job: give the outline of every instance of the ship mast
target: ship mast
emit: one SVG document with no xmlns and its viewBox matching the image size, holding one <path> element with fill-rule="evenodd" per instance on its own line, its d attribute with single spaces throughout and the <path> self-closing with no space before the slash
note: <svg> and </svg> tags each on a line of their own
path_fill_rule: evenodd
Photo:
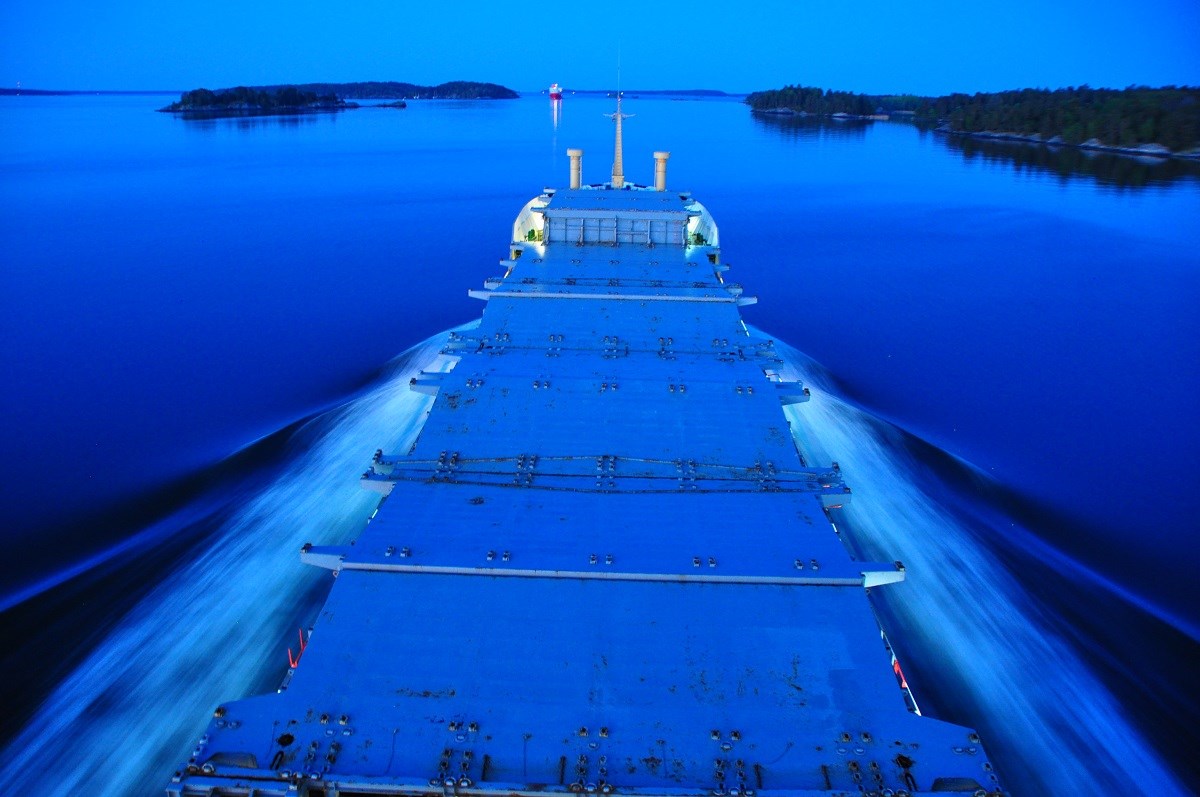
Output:
<svg viewBox="0 0 1200 797">
<path fill-rule="evenodd" d="M 622 119 L 632 116 L 621 112 L 620 68 L 620 48 L 618 44 L 617 63 L 617 79 L 616 92 L 617 106 L 615 114 L 606 114 L 607 117 L 615 120 L 615 137 L 614 158 L 611 183 L 613 188 L 620 189 L 624 187 L 623 163 Z"/>
<path fill-rule="evenodd" d="M 624 187 L 623 163 L 622 118 L 629 118 L 634 115 L 621 113 L 621 94 L 618 88 L 617 95 L 617 108 L 615 113 L 604 115 L 615 120 L 615 137 L 614 158 L 611 183 L 613 188 L 619 189 Z"/>
<path fill-rule="evenodd" d="M 633 116 L 621 113 L 620 66 L 620 46 L 618 42 L 617 57 L 616 92 L 617 106 L 615 114 L 606 114 L 604 115 L 615 120 L 615 138 L 614 157 L 611 184 L 614 189 L 624 188 L 623 162 L 622 119 Z"/>
</svg>

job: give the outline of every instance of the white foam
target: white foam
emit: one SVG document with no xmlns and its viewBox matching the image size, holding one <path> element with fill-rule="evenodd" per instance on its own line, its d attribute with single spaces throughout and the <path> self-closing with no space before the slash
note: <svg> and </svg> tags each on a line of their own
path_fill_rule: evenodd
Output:
<svg viewBox="0 0 1200 797">
<path fill-rule="evenodd" d="M 222 525 L 206 552 L 163 580 L 49 697 L 31 722 L 0 756 L 0 779 L 13 794 L 64 795 L 80 793 L 131 794 L 159 793 L 175 767 L 184 761 L 217 704 L 249 693 L 264 671 L 284 665 L 286 645 L 293 643 L 295 606 L 328 573 L 299 564 L 297 550 L 306 541 L 335 544 L 357 535 L 378 499 L 359 488 L 358 477 L 375 448 L 404 451 L 419 430 L 432 400 L 407 388 L 414 368 L 404 368 L 364 396 L 317 419 L 309 429 L 316 441 L 267 487 L 251 498 Z M 953 680 L 944 687 L 966 697 L 971 714 L 987 719 L 985 740 L 1009 786 L 1020 784 L 1026 793 L 1109 793 L 1186 794 L 1125 716 L 1121 705 L 1058 634 L 1055 617 L 1026 594 L 1006 570 L 922 485 L 921 468 L 887 426 L 829 393 L 815 388 L 810 402 L 787 409 L 801 444 L 838 460 L 854 494 L 845 512 L 853 533 L 864 545 L 907 564 L 907 581 L 875 591 L 895 615 L 908 644 L 917 644 L 948 665 L 938 673 Z M 407 362 L 419 366 L 432 360 L 443 335 L 419 346 Z M 811 386 L 820 379 L 798 353 L 790 364 Z M 426 370 L 447 370 L 444 358 Z"/>
<path fill-rule="evenodd" d="M 295 617 L 306 592 L 329 577 L 329 572 L 300 564 L 298 550 L 303 543 L 338 544 L 356 536 L 379 501 L 379 495 L 361 489 L 358 479 L 376 449 L 406 451 L 423 423 L 433 399 L 410 390 L 407 382 L 417 367 L 447 371 L 452 361 L 435 356 L 446 337 L 440 334 L 397 359 L 409 364 L 357 399 L 314 420 L 303 429 L 314 441 L 265 488 L 253 495 L 221 525 L 206 550 L 163 580 L 47 699 L 32 720 L 0 756 L 0 779 L 9 793 L 46 795 L 162 793 L 172 771 L 185 760 L 218 703 L 246 695 L 273 666 L 283 672 L 288 644 L 295 645 Z"/>
<path fill-rule="evenodd" d="M 1025 794 L 1186 794 L 1141 733 L 1126 717 L 1126 709 L 1062 637 L 1062 620 L 1028 594 L 967 528 L 924 485 L 924 470 L 905 446 L 902 434 L 825 390 L 813 388 L 811 401 L 786 409 L 800 446 L 816 452 L 814 465 L 836 459 L 853 494 L 844 512 L 848 534 L 875 557 L 904 561 L 906 581 L 874 591 L 874 599 L 884 601 L 900 627 L 886 629 L 922 650 L 924 659 L 939 662 L 936 685 L 963 699 L 966 713 L 980 718 L 984 738 L 1006 786 Z M 788 365 L 810 386 L 823 381 L 801 354 L 791 352 Z"/>
</svg>

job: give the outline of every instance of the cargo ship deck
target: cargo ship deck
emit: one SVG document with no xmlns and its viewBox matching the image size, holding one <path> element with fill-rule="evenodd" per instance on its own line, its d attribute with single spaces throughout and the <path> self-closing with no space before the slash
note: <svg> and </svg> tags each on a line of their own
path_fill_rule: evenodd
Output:
<svg viewBox="0 0 1200 797">
<path fill-rule="evenodd" d="M 707 210 L 688 194 L 665 190 L 666 153 L 658 153 L 655 187 L 627 185 L 616 167 L 612 183 L 583 185 L 579 151 L 572 151 L 572 186 L 542 193 L 521 210 L 500 272 L 472 294 L 486 303 L 479 325 L 450 335 L 442 353 L 457 360 L 450 372 L 419 374 L 409 387 L 435 396 L 421 434 L 410 450 L 379 452 L 361 479 L 383 502 L 356 540 L 348 546 L 306 545 L 299 556 L 337 576 L 302 655 L 279 692 L 220 705 L 194 754 L 167 788 L 173 795 L 497 795 L 502 794 L 773 795 L 1001 793 L 975 731 L 919 715 L 871 608 L 869 588 L 904 589 L 902 563 L 856 561 L 836 528 L 837 508 L 852 497 L 835 462 L 808 462 L 792 435 L 781 407 L 808 399 L 805 386 L 779 378 L 773 342 L 750 334 L 739 311 L 754 300 L 725 278 L 717 227 Z"/>
</svg>

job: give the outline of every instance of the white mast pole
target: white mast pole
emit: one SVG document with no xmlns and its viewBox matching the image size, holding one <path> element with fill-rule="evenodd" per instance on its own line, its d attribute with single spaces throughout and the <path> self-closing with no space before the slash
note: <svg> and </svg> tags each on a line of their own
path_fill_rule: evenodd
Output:
<svg viewBox="0 0 1200 797">
<path fill-rule="evenodd" d="M 632 116 L 621 112 L 620 67 L 620 50 L 618 45 L 617 86 L 617 108 L 614 114 L 605 115 L 615 120 L 615 135 L 614 158 L 611 182 L 612 187 L 618 189 L 623 188 L 625 184 L 623 169 L 622 119 Z"/>
</svg>

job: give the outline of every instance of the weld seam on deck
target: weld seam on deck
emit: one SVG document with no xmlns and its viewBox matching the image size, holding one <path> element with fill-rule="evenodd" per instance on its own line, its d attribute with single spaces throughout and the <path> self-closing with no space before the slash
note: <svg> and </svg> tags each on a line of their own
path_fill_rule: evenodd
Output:
<svg viewBox="0 0 1200 797">
<path fill-rule="evenodd" d="M 740 297 L 689 296 L 651 295 L 646 294 L 584 293 L 564 293 L 533 291 L 490 291 L 473 289 L 468 291 L 469 297 L 486 301 L 492 298 L 541 298 L 624 301 L 660 301 L 724 303 L 738 304 Z"/>
<path fill-rule="evenodd" d="M 514 481 L 514 474 L 506 474 L 507 480 L 488 481 L 463 479 L 451 474 L 441 475 L 430 474 L 414 478 L 372 477 L 362 481 L 393 484 L 402 483 L 449 484 L 463 486 L 509 488 L 582 493 L 623 494 L 742 494 L 765 493 L 793 493 L 816 494 L 827 489 L 838 489 L 814 485 L 793 487 L 784 485 L 756 486 L 748 485 L 744 488 L 697 487 L 679 486 L 672 488 L 627 488 L 614 486 L 602 487 L 586 487 L 537 483 L 538 479 L 564 478 L 561 474 L 531 474 L 535 482 Z M 687 486 L 695 482 L 686 482 Z M 835 491 L 834 495 L 843 495 Z"/>
<path fill-rule="evenodd" d="M 340 569 L 364 571 L 437 575 L 483 576 L 621 581 L 750 584 L 785 586 L 823 586 L 838 587 L 863 585 L 865 577 L 862 573 L 855 577 L 795 577 L 740 575 L 725 576 L 715 575 L 695 575 L 680 573 L 599 572 L 585 571 L 409 565 L 362 562 L 342 562 Z M 881 571 L 890 575 L 892 571 Z"/>
</svg>

